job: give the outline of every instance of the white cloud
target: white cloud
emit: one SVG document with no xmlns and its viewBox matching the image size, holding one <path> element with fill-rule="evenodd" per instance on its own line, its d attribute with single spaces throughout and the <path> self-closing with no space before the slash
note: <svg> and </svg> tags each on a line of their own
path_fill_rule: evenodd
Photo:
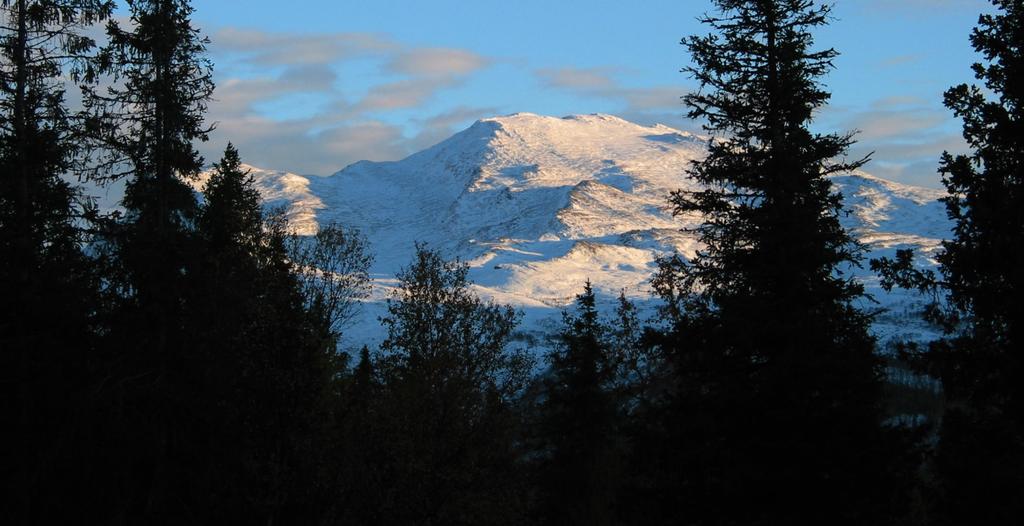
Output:
<svg viewBox="0 0 1024 526">
<path fill-rule="evenodd" d="M 356 160 L 387 160 L 399 158 L 451 131 L 452 125 L 471 113 L 478 119 L 482 110 L 459 107 L 419 122 L 419 133 L 408 135 L 406 127 L 387 122 L 388 112 L 419 108 L 434 100 L 441 91 L 458 86 L 493 61 L 469 50 L 442 48 L 419 48 L 403 46 L 387 36 L 358 33 L 306 35 L 226 28 L 214 32 L 210 48 L 215 61 L 223 66 L 217 72 L 217 87 L 207 120 L 219 123 L 208 144 L 201 147 L 208 161 L 216 160 L 227 141 L 235 142 L 246 161 L 257 166 L 325 176 Z M 336 72 L 355 59 L 366 61 L 377 66 L 379 75 L 363 96 L 352 101 Z"/>
<path fill-rule="evenodd" d="M 357 111 L 364 112 L 401 109 L 418 107 L 430 101 L 439 91 L 459 85 L 470 75 L 492 63 L 489 59 L 468 51 L 451 49 L 426 48 L 406 50 L 396 55 L 384 68 L 389 71 L 407 77 L 401 80 L 380 85 L 372 89 L 363 100 L 355 105 Z"/>
<path fill-rule="evenodd" d="M 547 87 L 565 90 L 582 96 L 614 100 L 624 105 L 622 113 L 636 114 L 678 109 L 682 112 L 680 98 L 686 91 L 683 86 L 628 87 L 619 83 L 615 77 L 618 69 L 609 67 L 599 68 L 568 68 L 542 68 L 534 72 L 537 78 Z"/>
<path fill-rule="evenodd" d="M 611 77 L 614 72 L 613 68 L 543 68 L 536 71 L 537 76 L 549 87 L 576 90 L 601 90 L 613 88 L 617 85 Z"/>
<path fill-rule="evenodd" d="M 688 91 L 684 85 L 676 85 L 641 87 L 631 87 L 622 85 L 616 77 L 623 74 L 624 70 L 612 67 L 578 68 L 567 67 L 565 68 L 544 68 L 535 70 L 534 74 L 545 87 L 566 91 L 582 97 L 602 99 L 620 104 L 620 109 L 614 112 L 622 118 L 645 125 L 663 124 L 687 131 L 700 131 L 700 125 L 685 117 L 686 110 L 680 99 Z"/>
<path fill-rule="evenodd" d="M 455 80 L 446 78 L 429 78 L 427 79 L 407 79 L 375 87 L 355 106 L 358 110 L 367 112 L 385 110 L 393 110 L 416 107 L 421 105 L 430 100 L 438 90 L 452 86 Z"/>
<path fill-rule="evenodd" d="M 400 46 L 386 37 L 363 33 L 345 33 L 310 35 L 306 34 L 276 33 L 227 27 L 216 31 L 211 37 L 211 50 L 217 53 L 222 52 L 237 53 L 247 57 L 248 61 L 255 64 L 266 65 L 327 64 L 350 58 L 365 56 L 377 56 L 397 51 Z"/>
<path fill-rule="evenodd" d="M 882 60 L 879 64 L 883 67 L 888 68 L 904 66 L 920 61 L 923 57 L 916 55 L 900 55 L 896 56 L 892 56 Z"/>
<path fill-rule="evenodd" d="M 859 157 L 872 153 L 872 160 L 865 168 L 868 172 L 901 182 L 931 187 L 940 187 L 940 181 L 936 172 L 940 155 L 944 151 L 959 153 L 966 151 L 967 146 L 958 131 L 959 125 L 952 114 L 915 97 L 895 95 L 874 101 L 864 109 L 835 110 L 825 113 L 828 127 L 838 130 L 856 130 L 860 132 L 854 138 L 858 141 L 851 150 L 851 156 Z"/>
<path fill-rule="evenodd" d="M 855 2 L 868 11 L 881 11 L 886 13 L 917 17 L 939 15 L 943 10 L 956 9 L 974 10 L 981 11 L 991 9 L 991 3 L 987 0 L 859 0 Z"/>
<path fill-rule="evenodd" d="M 916 136 L 925 131 L 934 129 L 948 121 L 948 117 L 936 109 L 926 108 L 916 109 L 870 110 L 858 114 L 843 127 L 847 129 L 859 130 L 858 139 L 865 141 L 876 141 L 886 139 L 898 139 L 909 136 Z"/>
<path fill-rule="evenodd" d="M 417 124 L 421 127 L 420 131 L 410 143 L 413 149 L 417 151 L 435 144 L 447 138 L 469 122 L 495 115 L 500 110 L 492 107 L 474 107 L 460 106 L 427 118 L 417 120 Z"/>
<path fill-rule="evenodd" d="M 209 162 L 217 159 L 228 141 L 234 142 L 246 163 L 267 168 L 285 170 L 307 175 L 328 175 L 357 160 L 389 160 L 399 158 L 407 154 L 406 141 L 399 127 L 378 121 L 369 120 L 344 124 L 317 132 L 313 131 L 315 123 L 307 120 L 278 122 L 255 116 L 248 116 L 241 118 L 222 122 L 202 151 Z"/>
<path fill-rule="evenodd" d="M 489 65 L 491 61 L 487 58 L 466 50 L 435 48 L 423 48 L 403 51 L 394 57 L 387 68 L 396 73 L 417 77 L 449 77 L 470 74 Z"/>
</svg>

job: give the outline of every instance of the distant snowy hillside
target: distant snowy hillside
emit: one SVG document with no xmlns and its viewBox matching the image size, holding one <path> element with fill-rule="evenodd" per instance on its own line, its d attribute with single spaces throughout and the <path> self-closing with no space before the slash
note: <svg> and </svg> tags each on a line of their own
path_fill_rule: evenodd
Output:
<svg viewBox="0 0 1024 526">
<path fill-rule="evenodd" d="M 318 212 L 327 207 L 310 189 L 312 178 L 285 172 L 267 170 L 247 165 L 242 165 L 252 176 L 260 192 L 267 210 L 283 210 L 291 227 L 291 231 L 303 235 L 316 234 L 319 225 Z M 197 180 L 191 182 L 193 188 L 201 192 L 213 171 L 206 171 L 201 174 Z"/>
<path fill-rule="evenodd" d="M 666 198 L 671 190 L 696 187 L 685 175 L 690 161 L 704 156 L 707 138 L 663 126 L 645 127 L 612 116 L 594 115 L 553 118 L 524 113 L 481 120 L 437 145 L 396 162 L 358 162 L 329 177 L 311 177 L 254 169 L 254 174 L 271 207 L 284 205 L 300 232 L 312 233 L 320 223 L 335 221 L 361 229 L 369 237 L 377 256 L 375 301 L 368 305 L 364 319 L 350 330 L 350 340 L 371 341 L 379 338 L 376 320 L 396 271 L 410 260 L 415 242 L 422 242 L 471 263 L 471 276 L 483 296 L 518 306 L 525 312 L 524 330 L 540 332 L 556 327 L 559 310 L 569 304 L 588 277 L 608 299 L 622 291 L 639 301 L 650 300 L 649 282 L 657 255 L 676 250 L 690 257 L 698 247 L 694 237 L 679 230 L 699 225 L 700 217 L 673 218 Z M 860 173 L 833 178 L 850 211 L 843 221 L 869 249 L 868 257 L 910 245 L 930 256 L 950 229 L 937 191 L 902 185 Z M 883 306 L 892 306 L 894 311 L 879 318 L 876 330 L 883 338 L 905 330 L 927 331 L 906 314 L 920 305 L 912 295 L 883 293 L 864 269 L 853 269 Z"/>
</svg>

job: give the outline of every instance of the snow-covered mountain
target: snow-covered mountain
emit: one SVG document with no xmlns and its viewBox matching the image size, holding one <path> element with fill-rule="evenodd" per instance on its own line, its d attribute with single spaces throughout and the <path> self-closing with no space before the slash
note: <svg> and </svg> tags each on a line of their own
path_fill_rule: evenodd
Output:
<svg viewBox="0 0 1024 526">
<path fill-rule="evenodd" d="M 704 156 L 708 138 L 659 125 L 647 128 L 609 115 L 570 116 L 563 118 L 518 114 L 484 119 L 439 144 L 396 162 L 357 162 L 329 177 L 305 177 L 289 173 L 252 169 L 269 206 L 285 206 L 298 232 L 313 233 L 319 224 L 334 221 L 361 229 L 370 239 L 377 256 L 374 301 L 368 304 L 363 320 L 350 330 L 351 339 L 365 341 L 378 338 L 376 321 L 396 271 L 411 260 L 415 242 L 424 242 L 472 265 L 470 275 L 481 295 L 524 309 L 524 330 L 541 332 L 555 327 L 559 311 L 570 303 L 588 277 L 609 300 L 620 291 L 651 306 L 649 281 L 658 255 L 675 250 L 690 257 L 698 247 L 694 237 L 679 230 L 699 225 L 700 217 L 673 217 L 666 199 L 672 190 L 696 187 L 685 173 L 690 161 Z M 868 258 L 911 245 L 928 257 L 950 230 L 938 191 L 903 185 L 860 173 L 834 178 L 850 212 L 843 221 L 869 249 Z M 883 338 L 904 331 L 927 331 L 909 314 L 921 301 L 909 294 L 885 294 L 865 269 L 852 269 L 890 312 L 880 317 L 875 329 Z"/>
</svg>

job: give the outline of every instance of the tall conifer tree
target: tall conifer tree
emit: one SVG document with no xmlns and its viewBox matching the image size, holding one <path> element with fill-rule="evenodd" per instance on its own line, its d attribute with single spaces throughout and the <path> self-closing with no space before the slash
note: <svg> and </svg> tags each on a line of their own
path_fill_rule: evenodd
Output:
<svg viewBox="0 0 1024 526">
<path fill-rule="evenodd" d="M 78 148 L 79 123 L 68 113 L 64 100 L 64 74 L 91 81 L 84 59 L 95 43 L 84 35 L 84 27 L 108 17 L 114 6 L 107 0 L 5 0 L 0 3 L 0 260 L 0 378 L 3 417 L 13 442 L 3 452 L 3 494 L 17 504 L 7 508 L 6 518 L 16 524 L 61 520 L 60 505 L 81 502 L 67 493 L 83 473 L 65 466 L 85 448 L 77 449 L 84 406 L 87 373 L 92 351 L 92 315 L 97 306 L 92 270 L 81 250 L 81 208 L 76 190 L 61 177 L 71 172 Z"/>
<path fill-rule="evenodd" d="M 705 129 L 714 136 L 706 159 L 694 162 L 689 172 L 705 189 L 672 194 L 676 214 L 699 212 L 707 222 L 698 229 L 703 247 L 692 261 L 665 259 L 655 285 L 676 314 L 674 332 L 666 342 L 678 383 L 672 429 L 680 450 L 672 453 L 675 491 L 688 499 L 683 519 L 698 523 L 770 524 L 808 522 L 835 524 L 877 523 L 892 512 L 888 505 L 899 498 L 885 482 L 890 457 L 880 404 L 881 370 L 868 329 L 869 317 L 855 307 L 863 288 L 841 272 L 858 259 L 858 245 L 840 225 L 841 197 L 833 189 L 828 176 L 853 171 L 865 162 L 836 160 L 853 143 L 850 135 L 816 134 L 807 129 L 815 112 L 830 99 L 819 80 L 832 68 L 835 50 L 815 50 L 812 30 L 828 23 L 831 8 L 810 0 L 715 0 L 716 13 L 702 18 L 715 32 L 682 40 L 695 64 L 686 70 L 700 83 L 700 89 L 685 96 L 690 118 L 706 120 Z"/>
<path fill-rule="evenodd" d="M 1024 141 L 1024 86 L 1019 79 L 1024 68 L 1024 1 L 992 0 L 996 13 L 982 15 L 969 40 L 985 60 L 971 67 L 985 88 L 961 83 L 945 92 L 944 104 L 963 120 L 963 135 L 972 151 L 963 155 L 942 154 L 940 169 L 948 195 L 945 200 L 948 215 L 954 222 L 953 236 L 938 255 L 939 273 L 915 268 L 912 250 L 898 250 L 896 258 L 873 260 L 872 267 L 882 275 L 884 287 L 898 286 L 932 293 L 934 300 L 925 317 L 945 327 L 946 337 L 933 343 L 914 360 L 942 381 L 945 406 L 933 459 L 931 524 L 1015 524 L 1024 513 L 1024 361 L 1021 351 L 1024 322 L 1018 303 L 1024 286 L 1020 270 L 1024 262 Z"/>
<path fill-rule="evenodd" d="M 212 93 L 211 66 L 205 55 L 206 41 L 191 24 L 192 9 L 187 0 L 128 0 L 128 22 L 112 21 L 107 24 L 108 42 L 94 63 L 114 80 L 104 91 L 91 90 L 85 98 L 90 134 L 100 148 L 90 162 L 97 180 L 125 178 L 124 216 L 111 221 L 106 231 L 109 291 L 114 305 L 105 344 L 109 351 L 107 376 L 114 379 L 103 386 L 111 432 L 106 442 L 112 462 L 108 472 L 116 485 L 114 514 L 132 522 L 186 521 L 190 515 L 207 513 L 205 497 L 194 492 L 193 479 L 207 468 L 204 413 L 195 409 L 207 403 L 199 386 L 205 373 L 187 321 L 198 243 L 193 229 L 198 203 L 187 180 L 197 177 L 203 163 L 193 143 L 208 138 L 203 116 Z"/>
<path fill-rule="evenodd" d="M 242 164 L 237 150 L 229 144 L 204 189 L 205 202 L 200 206 L 197 223 L 202 263 L 196 268 L 191 326 L 197 329 L 195 357 L 206 370 L 204 388 L 206 399 L 217 404 L 210 413 L 211 436 L 218 438 L 211 459 L 218 468 L 207 489 L 221 509 L 223 521 L 246 517 L 246 521 L 263 523 L 290 520 L 317 522 L 324 514 L 319 466 L 325 455 L 329 395 L 334 377 L 339 371 L 329 312 L 307 307 L 297 271 L 287 251 L 287 224 L 276 216 L 264 217 L 261 199 L 252 176 Z"/>
<path fill-rule="evenodd" d="M 551 368 L 545 381 L 544 399 L 540 407 L 541 450 L 543 456 L 539 472 L 542 492 L 541 517 L 545 524 L 587 525 L 618 524 L 616 504 L 617 491 L 624 472 L 623 458 L 625 451 L 619 435 L 622 425 L 620 409 L 614 389 L 621 359 L 612 348 L 613 332 L 599 318 L 594 290 L 588 280 L 582 293 L 576 297 L 576 314 L 564 313 L 564 329 L 559 336 L 558 348 L 549 355 Z"/>
<path fill-rule="evenodd" d="M 1019 304 L 1024 288 L 1024 83 L 1024 4 L 1018 0 L 992 0 L 996 13 L 982 15 L 969 40 L 985 61 L 973 65 L 973 71 L 984 87 L 961 84 L 945 92 L 945 105 L 963 120 L 963 135 L 972 151 L 965 155 L 943 154 L 940 169 L 948 195 L 945 199 L 948 215 L 954 222 L 954 235 L 937 257 L 950 311 L 946 319 L 950 337 L 933 345 L 926 356 L 941 378 L 947 406 L 941 423 L 936 462 L 939 487 L 937 523 L 1015 524 L 1024 516 L 1024 318 Z"/>
<path fill-rule="evenodd" d="M 127 29 L 115 20 L 107 24 L 108 43 L 96 63 L 116 80 L 104 93 L 90 92 L 84 102 L 93 113 L 92 134 L 105 148 L 95 164 L 99 180 L 127 178 L 125 198 L 126 220 L 115 241 L 124 272 L 126 293 L 144 314 L 155 356 L 163 355 L 179 332 L 176 319 L 180 319 L 181 297 L 191 241 L 189 231 L 195 218 L 196 200 L 187 180 L 196 178 L 204 164 L 193 143 L 207 138 L 210 128 L 204 124 L 204 115 L 213 90 L 210 61 L 205 57 L 206 41 L 191 24 L 192 9 L 187 0 L 129 0 L 130 21 Z"/>
</svg>

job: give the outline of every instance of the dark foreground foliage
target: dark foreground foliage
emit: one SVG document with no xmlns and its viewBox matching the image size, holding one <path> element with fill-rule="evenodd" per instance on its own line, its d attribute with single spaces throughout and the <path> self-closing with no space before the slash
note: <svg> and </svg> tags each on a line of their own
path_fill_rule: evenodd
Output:
<svg viewBox="0 0 1024 526">
<path fill-rule="evenodd" d="M 700 89 L 684 100 L 715 137 L 707 158 L 688 167 L 704 189 L 670 196 L 677 213 L 702 213 L 702 250 L 694 257 L 667 256 L 652 284 L 664 307 L 658 319 L 642 320 L 624 295 L 611 302 L 587 282 L 538 364 L 517 331 L 519 313 L 475 296 L 466 265 L 421 245 L 389 298 L 380 347 L 347 354 L 346 327 L 370 292 L 371 240 L 342 225 L 323 225 L 315 236 L 292 236 L 285 215 L 267 211 L 240 153 L 230 143 L 208 173 L 195 145 L 212 130 L 204 118 L 214 90 L 206 40 L 194 26 L 188 0 L 127 0 L 127 18 L 113 18 L 114 3 L 103 0 L 0 0 L 0 395 L 6 442 L 1 452 L 4 524 L 731 524 L 1017 524 L 1024 513 L 1024 448 L 1019 311 L 1022 219 L 1021 62 L 1024 3 L 994 0 L 998 14 L 982 17 L 971 40 L 986 62 L 973 67 L 984 88 L 959 86 L 946 93 L 946 103 L 963 121 L 971 154 L 941 158 L 955 234 L 939 256 L 939 273 L 920 272 L 910 252 L 872 263 L 888 286 L 915 287 L 936 299 L 926 316 L 947 328 L 948 337 L 922 350 L 906 345 L 886 383 L 860 286 L 842 273 L 859 262 L 860 247 L 838 222 L 843 205 L 827 176 L 853 171 L 865 162 L 843 160 L 853 136 L 811 133 L 807 125 L 830 96 L 821 83 L 837 52 L 815 47 L 812 32 L 830 21 L 829 7 L 810 0 L 715 0 L 706 21 L 712 33 L 684 39 Z M 74 175 L 127 185 L 121 212 L 102 214 L 68 183 Z M 68 79 L 83 90 L 83 111 L 69 112 L 63 98 Z M 106 45 L 97 48 L 86 28 L 106 22 Z"/>
<path fill-rule="evenodd" d="M 945 92 L 945 103 L 963 122 L 963 136 L 972 151 L 962 155 L 942 154 L 939 171 L 948 193 L 945 202 L 948 216 L 954 221 L 953 236 L 938 253 L 939 273 L 916 270 L 912 252 L 902 250 L 895 259 L 872 261 L 873 267 L 883 275 L 883 284 L 920 290 L 934 299 L 926 317 L 944 328 L 947 336 L 920 350 L 913 345 L 909 356 L 916 366 L 942 380 L 945 410 L 929 467 L 929 519 L 936 524 L 1016 524 L 1024 515 L 1024 350 L 1024 312 L 1019 305 L 1024 286 L 1021 269 L 1024 262 L 1024 87 L 1020 81 L 1024 63 L 1024 1 L 994 0 L 995 14 L 981 16 L 969 40 L 985 61 L 972 65 L 973 72 L 983 86 L 960 84 Z"/>
</svg>

